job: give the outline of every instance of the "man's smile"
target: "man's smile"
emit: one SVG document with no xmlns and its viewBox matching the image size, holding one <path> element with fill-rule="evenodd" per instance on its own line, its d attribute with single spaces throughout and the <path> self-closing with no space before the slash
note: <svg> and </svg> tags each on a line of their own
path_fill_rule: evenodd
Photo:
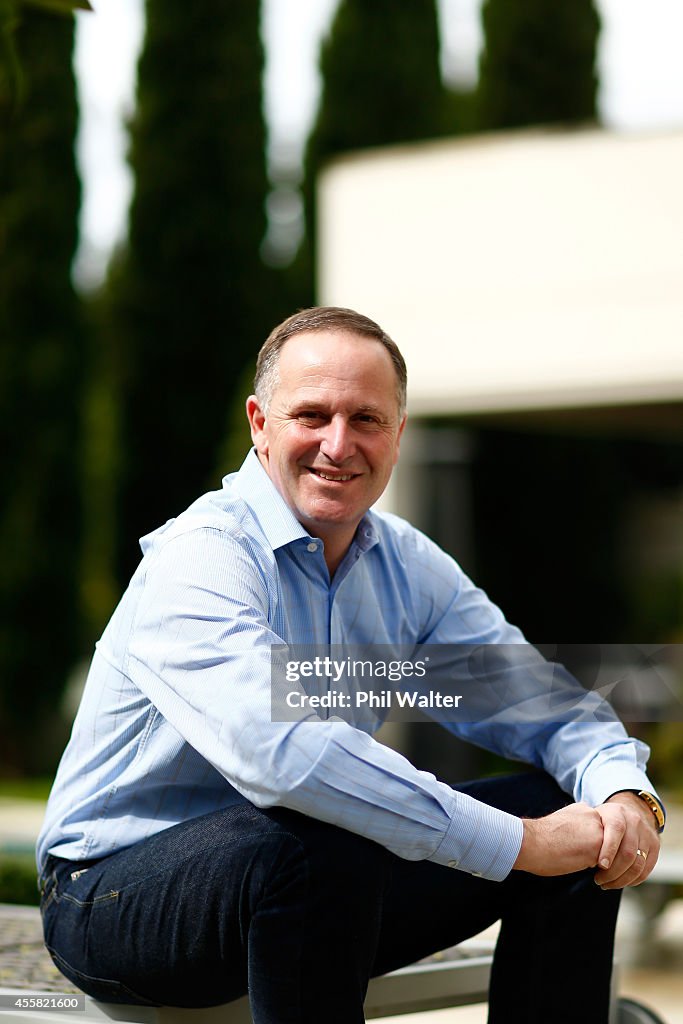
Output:
<svg viewBox="0 0 683 1024">
<path fill-rule="evenodd" d="M 311 474 L 327 482 L 333 482 L 338 483 L 347 482 L 356 478 L 362 474 L 357 473 L 346 473 L 348 474 L 335 473 L 325 470 L 325 471 L 318 469 L 315 467 L 306 467 Z"/>
</svg>

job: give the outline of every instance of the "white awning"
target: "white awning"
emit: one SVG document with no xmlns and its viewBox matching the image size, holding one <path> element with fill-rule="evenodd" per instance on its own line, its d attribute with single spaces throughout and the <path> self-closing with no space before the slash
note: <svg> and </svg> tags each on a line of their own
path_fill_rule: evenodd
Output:
<svg viewBox="0 0 683 1024">
<path fill-rule="evenodd" d="M 402 347 L 409 369 L 409 404 L 413 413 L 436 414 L 683 400 L 683 133 L 659 137 L 625 136 L 595 130 L 583 132 L 519 132 L 377 150 L 337 161 L 321 176 L 319 297 L 322 303 L 351 306 L 378 320 Z"/>
</svg>

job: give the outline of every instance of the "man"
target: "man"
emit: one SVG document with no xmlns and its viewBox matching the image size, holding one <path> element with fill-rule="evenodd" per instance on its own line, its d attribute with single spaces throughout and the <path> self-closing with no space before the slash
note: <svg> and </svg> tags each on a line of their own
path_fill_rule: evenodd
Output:
<svg viewBox="0 0 683 1024">
<path fill-rule="evenodd" d="M 274 330 L 259 355 L 254 394 L 246 403 L 254 447 L 239 472 L 142 541 L 143 559 L 98 646 L 71 739 L 59 769 L 38 848 L 46 942 L 59 968 L 85 991 L 109 1001 L 199 1006 L 223 1003 L 249 991 L 254 1022 L 360 1022 L 367 979 L 459 941 L 502 919 L 490 993 L 490 1021 L 606 1022 L 614 929 L 620 889 L 644 881 L 658 857 L 661 808 L 643 769 L 647 752 L 611 715 L 514 728 L 484 720 L 457 727 L 461 735 L 535 764 L 542 772 L 465 784 L 454 790 L 372 739 L 360 724 L 312 712 L 281 722 L 271 712 L 271 646 L 289 644 L 519 645 L 524 638 L 436 545 L 402 520 L 368 511 L 390 480 L 405 423 L 405 364 L 393 341 L 372 321 L 348 309 L 316 308 L 297 313 Z M 521 673 L 520 688 L 537 686 Z"/>
</svg>

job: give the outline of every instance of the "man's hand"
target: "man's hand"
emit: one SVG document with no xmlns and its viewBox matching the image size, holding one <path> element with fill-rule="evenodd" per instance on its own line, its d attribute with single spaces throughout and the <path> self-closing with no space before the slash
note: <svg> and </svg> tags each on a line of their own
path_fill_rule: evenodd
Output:
<svg viewBox="0 0 683 1024">
<path fill-rule="evenodd" d="M 599 811 L 582 802 L 568 806 L 539 819 L 523 819 L 524 831 L 521 849 L 513 868 L 539 875 L 548 876 L 562 875 L 596 866 L 602 850 L 604 839 L 603 823 Z"/>
<path fill-rule="evenodd" d="M 617 792 L 596 809 L 603 823 L 604 837 L 598 860 L 599 869 L 595 877 L 595 882 L 605 889 L 617 889 L 641 884 L 651 872 L 658 858 L 660 847 L 660 839 L 652 812 L 645 802 L 632 791 Z"/>
<path fill-rule="evenodd" d="M 540 819 L 523 819 L 524 831 L 522 846 L 513 868 L 544 876 L 562 875 L 597 866 L 595 882 L 605 889 L 617 889 L 639 884 L 647 878 L 658 858 L 660 842 L 652 812 L 636 794 L 626 791 L 614 794 L 604 805 L 594 808 L 582 803 L 570 805 Z"/>
</svg>

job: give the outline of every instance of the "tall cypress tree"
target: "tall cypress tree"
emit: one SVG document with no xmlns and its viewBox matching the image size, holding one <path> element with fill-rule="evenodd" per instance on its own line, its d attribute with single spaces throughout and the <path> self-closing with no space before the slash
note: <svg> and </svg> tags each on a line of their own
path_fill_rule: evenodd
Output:
<svg viewBox="0 0 683 1024">
<path fill-rule="evenodd" d="M 133 124 L 130 160 L 135 178 L 128 247 L 111 283 L 115 327 L 121 352 L 122 421 L 121 572 L 125 579 L 138 558 L 137 538 L 182 510 L 210 482 L 239 374 L 259 344 L 269 319 L 259 247 L 265 230 L 264 202 L 266 187 L 261 85 L 263 57 L 259 26 L 259 5 L 252 0 L 236 0 L 223 4 L 188 3 L 184 0 L 146 0 L 147 30 L 138 70 L 137 111 Z"/>
<path fill-rule="evenodd" d="M 25 6 L 46 9 L 53 13 L 70 14 L 76 9 L 92 10 L 89 0 L 0 0 L 0 92 L 6 114 L 13 100 L 16 107 L 19 105 L 22 91 L 22 77 L 21 64 L 16 50 L 14 36 L 21 19 Z"/>
<path fill-rule="evenodd" d="M 486 129 L 536 124 L 589 122 L 596 118 L 597 77 L 595 67 L 600 23 L 594 0 L 486 0 L 482 12 L 485 44 L 480 63 L 479 103 L 479 127 Z"/>
<path fill-rule="evenodd" d="M 323 89 L 317 120 L 309 143 L 308 156 L 318 164 L 334 154 L 360 148 L 409 141 L 435 136 L 443 132 L 443 107 L 444 91 L 440 76 L 438 26 L 434 0 L 403 0 L 399 5 L 393 0 L 342 0 L 321 54 L 320 66 L 323 79 Z"/>
<path fill-rule="evenodd" d="M 317 118 L 307 147 L 305 166 L 306 239 L 300 259 L 305 266 L 306 302 L 313 299 L 313 272 L 316 224 L 315 211 L 315 180 L 326 161 L 337 154 L 363 148 L 418 140 L 443 135 L 445 124 L 445 91 L 440 77 L 438 21 L 434 0 L 342 0 L 321 54 L 320 65 L 323 87 Z"/>
<path fill-rule="evenodd" d="M 78 477 L 80 402 L 81 331 L 79 304 L 71 284 L 70 269 L 76 246 L 80 189 L 74 159 L 77 105 L 71 62 L 74 28 L 73 17 L 62 18 L 26 8 L 13 39 L 22 76 L 21 104 L 10 89 L 2 95 L 3 142 L 0 175 L 0 444 L 3 462 L 3 493 L 0 509 L 0 767 L 49 768 L 50 746 L 43 744 L 37 727 L 42 713 L 53 707 L 77 648 L 77 585 L 80 508 Z"/>
</svg>

